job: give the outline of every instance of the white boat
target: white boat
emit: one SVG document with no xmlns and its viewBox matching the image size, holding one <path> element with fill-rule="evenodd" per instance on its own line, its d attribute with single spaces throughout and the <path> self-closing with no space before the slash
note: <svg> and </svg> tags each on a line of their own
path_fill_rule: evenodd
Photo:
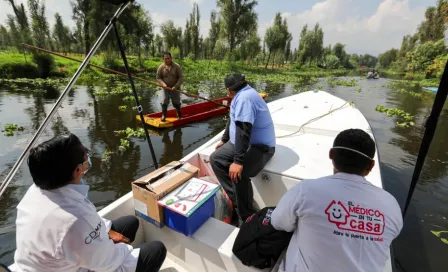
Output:
<svg viewBox="0 0 448 272">
<path fill-rule="evenodd" d="M 254 191 L 254 199 L 255 205 L 261 208 L 268 206 L 275 206 L 286 191 L 302 180 L 330 175 L 333 173 L 333 166 L 327 155 L 337 134 L 345 129 L 354 128 L 362 129 L 374 137 L 368 122 L 359 110 L 350 103 L 323 91 L 309 91 L 277 100 L 268 104 L 275 126 L 277 142 L 275 155 L 262 171 L 252 180 Z M 168 251 L 167 258 L 161 270 L 165 272 L 182 272 L 186 271 L 195 272 L 209 272 L 260 271 L 243 265 L 232 252 L 233 243 L 240 229 L 211 217 L 190 238 L 165 227 L 160 229 L 140 218 L 140 227 L 134 245 L 158 239 L 164 243 Z M 200 176 L 213 175 L 209 161 L 209 157 L 220 140 L 222 132 L 182 159 L 200 168 Z M 132 191 L 99 211 L 100 215 L 111 220 L 116 219 L 122 216 L 135 214 Z M 373 184 L 378 187 L 382 187 L 382 183 L 379 164 L 377 163 L 367 178 Z M 390 259 L 383 270 L 388 272 L 392 271 Z M 277 271 L 275 266 L 272 271 Z M 378 153 L 374 156 L 378 159 Z"/>
</svg>

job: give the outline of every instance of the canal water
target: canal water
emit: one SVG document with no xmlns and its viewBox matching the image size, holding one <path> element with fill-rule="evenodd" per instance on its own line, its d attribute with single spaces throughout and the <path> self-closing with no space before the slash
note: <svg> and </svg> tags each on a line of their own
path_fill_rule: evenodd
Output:
<svg viewBox="0 0 448 272">
<path fill-rule="evenodd" d="M 130 138 L 130 148 L 123 152 L 117 152 L 121 140 L 113 131 L 129 128 L 139 128 L 131 102 L 125 104 L 120 96 L 93 97 L 93 87 L 79 86 L 70 92 L 54 119 L 40 139 L 42 141 L 64 132 L 71 132 L 77 135 L 85 145 L 96 153 L 92 158 L 93 166 L 84 180 L 90 185 L 89 197 L 99 210 L 130 191 L 130 182 L 152 170 L 151 156 L 145 140 Z M 331 86 L 322 78 L 311 87 L 319 88 L 344 99 L 353 101 L 371 124 L 379 149 L 381 170 L 385 189 L 392 193 L 403 207 L 424 128 L 423 124 L 430 111 L 435 94 L 425 92 L 422 98 L 416 98 L 404 92 L 398 92 L 387 87 L 391 80 L 386 79 L 370 80 L 359 78 L 344 78 L 357 80 L 357 87 Z M 393 244 L 395 262 L 406 271 L 447 271 L 448 263 L 448 180 L 448 111 L 444 110 L 420 180 L 416 190 L 401 234 Z M 24 127 L 24 131 L 16 132 L 10 138 L 0 133 L 0 180 L 3 180 L 57 99 L 59 93 L 51 93 L 44 95 L 8 92 L 0 89 L 0 124 L 2 128 L 10 122 Z M 222 130 L 226 124 L 223 116 L 168 131 L 153 131 L 151 138 L 159 164 L 163 165 L 173 160 L 178 160 L 204 143 Z M 16 206 L 32 182 L 26 163 L 20 169 L 0 201 L 0 263 L 11 264 L 15 248 L 15 230 Z M 290 95 L 301 90 L 291 85 L 271 84 L 264 82 L 258 82 L 253 85 L 269 94 L 269 101 Z M 401 109 L 416 117 L 415 126 L 403 127 L 397 125 L 398 118 L 388 116 L 375 110 L 377 105 Z M 144 110 L 151 112 L 160 111 L 160 98 L 155 90 L 139 89 Z M 222 87 L 220 83 L 205 81 L 203 88 L 216 89 Z M 109 159 L 102 160 L 105 149 L 115 152 Z M 183 96 L 184 104 L 199 102 Z M 128 105 L 127 110 L 119 109 L 124 104 Z M 213 96 L 220 96 L 219 92 L 213 92 Z"/>
</svg>

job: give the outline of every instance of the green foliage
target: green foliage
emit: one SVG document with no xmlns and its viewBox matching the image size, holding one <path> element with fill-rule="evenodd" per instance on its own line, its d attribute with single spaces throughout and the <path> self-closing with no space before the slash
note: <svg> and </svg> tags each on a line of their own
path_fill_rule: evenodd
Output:
<svg viewBox="0 0 448 272">
<path fill-rule="evenodd" d="M 117 136 L 124 137 L 128 139 L 132 137 L 138 138 L 140 139 L 144 139 L 147 137 L 143 128 L 138 128 L 140 129 L 135 130 L 129 127 L 128 127 L 124 130 L 114 131 L 114 132 Z"/>
<path fill-rule="evenodd" d="M 257 30 L 257 15 L 254 10 L 255 6 L 257 5 L 257 1 L 253 0 L 217 0 L 217 8 L 218 6 L 221 20 L 222 32 L 228 43 L 230 52 L 231 52 L 247 38 L 248 34 Z"/>
<path fill-rule="evenodd" d="M 312 62 L 320 62 L 324 54 L 323 44 L 324 34 L 322 29 L 317 22 L 313 30 L 309 30 L 307 25 L 304 26 L 300 34 L 300 39 L 298 51 L 298 66 L 300 67 L 308 62 L 310 67 Z"/>
<path fill-rule="evenodd" d="M 51 72 L 54 68 L 54 58 L 50 55 L 41 53 L 33 52 L 32 58 L 33 62 L 37 65 L 38 77 L 43 78 L 48 78 Z"/>
<path fill-rule="evenodd" d="M 127 112 L 127 106 L 125 105 L 120 106 L 118 107 L 119 111 L 125 112 L 126 110 Z"/>
<path fill-rule="evenodd" d="M 413 119 L 414 121 L 414 116 L 411 115 L 403 110 L 395 108 L 389 108 L 379 105 L 376 107 L 376 111 L 384 113 L 386 113 L 386 115 L 390 117 L 397 116 L 403 121 L 399 122 L 395 123 L 400 127 L 406 127 L 413 126 L 414 124 Z"/>
<path fill-rule="evenodd" d="M 15 124 L 7 124 L 3 127 L 2 132 L 4 132 L 4 135 L 9 137 L 10 136 L 14 136 L 14 132 L 17 131 L 24 131 L 24 128 Z"/>
<path fill-rule="evenodd" d="M 378 61 L 380 65 L 381 68 L 386 68 L 386 69 L 390 67 L 392 63 L 396 61 L 398 57 L 399 53 L 400 52 L 396 49 L 394 48 L 392 49 L 391 49 L 378 56 Z"/>
<path fill-rule="evenodd" d="M 340 64 L 339 58 L 335 55 L 331 54 L 332 55 L 326 55 L 323 62 L 323 66 L 328 69 L 335 69 L 339 68 L 339 64 Z"/>
<path fill-rule="evenodd" d="M 443 40 L 435 42 L 429 41 L 425 43 L 420 45 L 413 51 L 407 54 L 407 58 L 408 62 L 407 70 L 413 72 L 421 72 L 425 71 L 428 66 L 432 64 L 435 58 L 442 55 L 444 56 L 448 54 L 447 48 Z"/>
<path fill-rule="evenodd" d="M 328 84 L 338 86 L 343 86 L 352 87 L 357 85 L 357 83 L 355 79 L 349 80 L 339 79 L 333 78 L 329 77 L 331 78 L 327 78 L 326 81 Z"/>
</svg>

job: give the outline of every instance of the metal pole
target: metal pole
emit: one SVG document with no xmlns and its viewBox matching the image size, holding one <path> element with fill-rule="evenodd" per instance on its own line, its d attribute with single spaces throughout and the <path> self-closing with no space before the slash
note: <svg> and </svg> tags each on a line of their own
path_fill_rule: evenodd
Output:
<svg viewBox="0 0 448 272">
<path fill-rule="evenodd" d="M 25 158 L 28 154 L 29 150 L 34 146 L 38 139 L 44 131 L 46 127 L 56 113 L 62 103 L 70 90 L 77 80 L 103 41 L 112 27 L 113 26 L 112 21 L 116 20 L 122 13 L 131 3 L 131 0 L 129 2 L 122 4 L 118 9 L 112 18 L 110 23 L 106 27 L 87 55 L 83 62 L 74 75 L 53 107 L 48 115 L 38 129 L 36 133 L 31 140 L 12 168 L 8 175 L 0 186 L 0 196 L 3 194 L 9 184 L 23 162 Z"/>
<path fill-rule="evenodd" d="M 413 175 L 405 204 L 403 213 L 403 217 L 405 216 L 410 204 L 411 199 L 416 186 L 428 152 L 434 135 L 436 130 L 439 117 L 448 95 L 448 63 L 447 61 L 441 80 L 434 102 L 430 115 L 426 122 L 425 127 L 424 136 L 423 136 Z"/>
<path fill-rule="evenodd" d="M 127 60 L 124 47 L 121 41 L 121 40 L 116 24 L 115 20 L 112 21 L 112 22 L 119 49 L 122 57 L 129 81 L 135 98 L 138 113 L 139 113 L 143 129 L 144 129 L 148 145 L 149 146 L 153 162 L 154 165 L 157 170 L 158 166 L 157 159 L 156 157 L 150 137 L 150 136 L 146 128 L 145 120 L 143 114 L 143 109 L 140 103 L 136 89 L 134 83 Z"/>
</svg>

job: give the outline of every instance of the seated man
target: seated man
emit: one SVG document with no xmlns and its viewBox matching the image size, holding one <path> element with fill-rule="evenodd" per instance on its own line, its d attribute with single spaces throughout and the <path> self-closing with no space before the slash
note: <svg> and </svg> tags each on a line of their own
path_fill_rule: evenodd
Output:
<svg viewBox="0 0 448 272">
<path fill-rule="evenodd" d="M 15 271 L 102 271 L 139 272 L 159 271 L 166 256 L 166 249 L 160 241 L 143 244 L 134 249 L 129 243 L 134 240 L 140 222 L 135 216 L 126 216 L 113 221 L 99 217 L 95 207 L 87 198 L 89 186 L 84 184 L 82 178 L 92 165 L 87 150 L 75 135 L 71 134 L 67 136 L 58 136 L 31 149 L 28 160 L 29 169 L 34 182 L 17 207 L 16 234 L 17 248 L 15 254 Z"/>
<path fill-rule="evenodd" d="M 226 77 L 224 82 L 229 96 L 233 98 L 230 110 L 230 115 L 222 141 L 218 144 L 217 149 L 211 156 L 211 163 L 213 170 L 233 204 L 239 219 L 239 225 L 255 211 L 252 206 L 253 198 L 253 191 L 250 178 L 256 176 L 264 167 L 274 154 L 275 150 L 275 134 L 273 122 L 267 105 L 255 89 L 248 85 L 243 74 L 234 74 Z"/>
<path fill-rule="evenodd" d="M 367 133 L 359 129 L 350 129 L 339 133 L 329 154 L 334 166 L 334 175 L 313 180 L 305 180 L 296 185 L 285 194 L 272 214 L 271 221 L 274 228 L 294 233 L 286 253 L 286 258 L 282 264 L 280 271 L 296 272 L 307 271 L 341 271 L 348 272 L 371 271 L 382 272 L 388 259 L 390 243 L 399 235 L 403 224 L 401 210 L 395 198 L 384 190 L 373 185 L 365 179 L 375 165 L 373 158 L 375 154 L 375 143 Z"/>
</svg>

